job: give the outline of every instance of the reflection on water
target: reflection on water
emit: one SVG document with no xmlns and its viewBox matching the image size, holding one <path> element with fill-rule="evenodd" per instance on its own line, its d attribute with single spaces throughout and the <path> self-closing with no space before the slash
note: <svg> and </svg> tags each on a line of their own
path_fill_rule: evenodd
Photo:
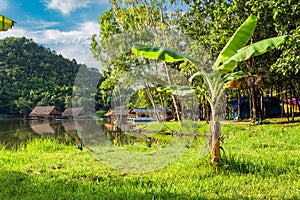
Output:
<svg viewBox="0 0 300 200">
<path fill-rule="evenodd" d="M 91 151 L 94 156 L 101 162 L 113 168 L 128 171 L 136 172 L 154 170 L 164 167 L 172 163 L 184 152 L 189 149 L 195 137 L 164 135 L 161 131 L 164 125 L 153 124 L 160 129 L 148 132 L 142 128 L 137 130 L 128 124 L 124 124 L 127 129 L 120 131 L 111 124 L 104 120 L 96 119 L 60 120 L 49 122 L 50 121 L 18 120 L 14 120 L 0 120 L 0 143 L 4 143 L 9 148 L 17 147 L 22 142 L 36 138 L 52 138 L 66 144 L 77 146 L 78 149 L 85 149 Z"/>
<path fill-rule="evenodd" d="M 35 138 L 50 138 L 58 140 L 59 142 L 63 142 L 67 144 L 72 144 L 78 142 L 79 139 L 78 132 L 83 130 L 80 124 L 75 121 L 71 120 L 47 121 L 30 120 L 16 119 L 0 119 L 0 143 L 8 147 L 6 148 L 18 147 L 19 144 L 25 141 L 31 140 Z"/>
<path fill-rule="evenodd" d="M 74 144 L 78 145 L 79 140 L 83 145 L 90 146 L 121 146 L 129 144 L 133 145 L 136 143 L 142 143 L 149 147 L 153 143 L 153 138 L 138 134 L 126 134 L 118 130 L 111 124 L 104 120 L 96 120 L 92 119 L 82 120 L 67 120 L 45 121 L 32 120 L 14 119 L 0 119 L 0 143 L 5 144 L 8 148 L 17 147 L 21 143 L 36 138 L 51 138 L 69 144 Z"/>
<path fill-rule="evenodd" d="M 36 136 L 38 135 L 30 129 L 28 121 L 14 119 L 10 119 L 8 120 L 0 120 L 0 141 L 1 143 L 5 143 L 8 147 L 11 147 L 15 145 L 15 144 L 19 144 L 20 142 Z"/>
</svg>

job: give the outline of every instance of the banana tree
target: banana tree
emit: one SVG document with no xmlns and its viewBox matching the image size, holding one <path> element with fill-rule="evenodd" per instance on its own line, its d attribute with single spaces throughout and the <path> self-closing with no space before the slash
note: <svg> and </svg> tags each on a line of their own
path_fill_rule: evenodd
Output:
<svg viewBox="0 0 300 200">
<path fill-rule="evenodd" d="M 244 61 L 248 59 L 265 53 L 275 48 L 285 40 L 286 36 L 276 37 L 263 40 L 246 46 L 254 32 L 257 21 L 257 17 L 251 14 L 242 25 L 237 29 L 218 56 L 212 67 L 212 71 L 209 73 L 203 70 L 198 60 L 183 53 L 174 51 L 170 49 L 159 47 L 140 44 L 134 44 L 132 50 L 136 54 L 152 59 L 157 59 L 166 62 L 188 61 L 197 66 L 200 70 L 191 76 L 188 81 L 192 81 L 196 76 L 202 76 L 206 85 L 209 89 L 209 96 L 205 92 L 204 94 L 211 107 L 210 131 L 211 137 L 210 143 L 211 149 L 211 165 L 217 165 L 221 162 L 220 145 L 221 132 L 220 121 L 220 109 L 222 109 L 220 100 L 224 94 L 224 84 L 244 75 L 243 71 L 233 72 L 237 67 L 239 62 Z M 180 86 L 174 87 L 175 86 L 164 87 L 173 90 L 175 94 L 179 90 L 188 91 L 186 90 L 195 91 L 194 87 Z"/>
<path fill-rule="evenodd" d="M 12 28 L 16 22 L 0 14 L 0 31 L 6 31 L 10 28 Z"/>
</svg>

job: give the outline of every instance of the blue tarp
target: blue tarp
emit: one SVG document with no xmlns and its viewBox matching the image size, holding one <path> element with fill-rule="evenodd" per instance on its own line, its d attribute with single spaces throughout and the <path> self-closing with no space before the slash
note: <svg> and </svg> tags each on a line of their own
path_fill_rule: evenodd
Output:
<svg viewBox="0 0 300 200">
<path fill-rule="evenodd" d="M 267 116 L 273 116 L 280 115 L 281 113 L 281 108 L 280 101 L 278 98 L 274 97 L 263 97 L 264 109 L 264 115 Z M 247 97 L 242 97 L 241 99 L 240 97 L 241 113 L 241 118 L 248 118 L 250 117 L 250 113 L 249 98 Z M 232 119 L 237 119 L 238 117 L 238 101 L 236 100 L 229 102 L 233 109 Z"/>
</svg>

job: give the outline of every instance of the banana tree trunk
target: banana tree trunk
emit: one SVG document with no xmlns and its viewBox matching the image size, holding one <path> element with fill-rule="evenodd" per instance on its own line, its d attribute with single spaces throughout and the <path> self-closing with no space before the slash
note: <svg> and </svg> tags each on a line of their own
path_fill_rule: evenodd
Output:
<svg viewBox="0 0 300 200">
<path fill-rule="evenodd" d="M 214 166 L 216 166 L 220 164 L 221 160 L 220 144 L 221 132 L 220 116 L 219 117 L 220 113 L 220 105 L 217 99 L 218 98 L 214 99 L 213 100 L 211 105 L 210 103 L 211 109 L 211 116 L 210 125 L 211 143 L 211 164 Z"/>
<path fill-rule="evenodd" d="M 212 159 L 211 160 L 211 164 L 214 166 L 218 165 L 221 161 L 220 145 L 221 129 L 220 122 L 216 121 L 211 121 L 210 124 L 211 142 L 212 146 L 211 147 L 211 155 Z"/>
</svg>

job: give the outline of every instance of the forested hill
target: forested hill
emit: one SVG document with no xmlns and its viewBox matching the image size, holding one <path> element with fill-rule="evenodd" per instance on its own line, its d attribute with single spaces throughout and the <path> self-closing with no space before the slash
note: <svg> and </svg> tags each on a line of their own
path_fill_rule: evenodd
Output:
<svg viewBox="0 0 300 200">
<path fill-rule="evenodd" d="M 0 116 L 25 116 L 37 105 L 53 105 L 57 106 L 59 110 L 63 111 L 65 107 L 71 106 L 72 92 L 75 78 L 79 68 L 84 67 L 88 70 L 84 70 L 93 73 L 96 69 L 90 69 L 83 65 L 77 64 L 75 60 L 70 61 L 61 55 L 58 55 L 53 51 L 37 44 L 32 39 L 10 37 L 0 41 Z"/>
</svg>

